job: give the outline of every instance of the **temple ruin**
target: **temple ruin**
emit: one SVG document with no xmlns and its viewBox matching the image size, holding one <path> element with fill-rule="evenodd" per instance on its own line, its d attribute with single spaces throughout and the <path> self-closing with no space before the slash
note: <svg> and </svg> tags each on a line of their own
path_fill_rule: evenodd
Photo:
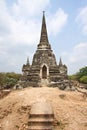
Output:
<svg viewBox="0 0 87 130">
<path fill-rule="evenodd" d="M 69 82 L 67 74 L 67 67 L 64 63 L 63 65 L 62 61 L 60 57 L 59 64 L 57 64 L 56 59 L 48 39 L 46 24 L 45 15 L 43 12 L 42 23 L 41 32 L 39 44 L 37 45 L 37 49 L 33 57 L 32 64 L 30 65 L 28 57 L 27 59 L 27 63 L 23 65 L 22 69 L 23 75 L 22 74 L 22 79 L 21 79 L 24 86 L 24 87 L 31 86 L 36 87 L 40 86 L 38 87 L 45 86 L 58 86 L 59 88 L 66 87 L 67 83 L 69 86 Z"/>
</svg>

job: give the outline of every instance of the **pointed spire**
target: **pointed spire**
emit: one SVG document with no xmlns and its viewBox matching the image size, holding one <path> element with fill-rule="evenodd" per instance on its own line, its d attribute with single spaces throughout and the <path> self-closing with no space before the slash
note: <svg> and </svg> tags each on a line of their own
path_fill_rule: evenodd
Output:
<svg viewBox="0 0 87 130">
<path fill-rule="evenodd" d="M 48 44 L 48 39 L 47 32 L 45 19 L 45 14 L 43 10 L 43 15 L 42 24 L 41 33 L 40 42 L 47 42 Z"/>
<path fill-rule="evenodd" d="M 60 56 L 59 66 L 60 66 L 64 65 L 62 63 L 62 61 Z"/>
<path fill-rule="evenodd" d="M 29 62 L 29 57 L 27 57 L 27 61 L 26 65 L 30 65 Z"/>
<path fill-rule="evenodd" d="M 38 45 L 38 49 L 41 49 L 46 48 L 44 49 L 49 48 L 50 49 L 51 48 L 48 40 L 47 30 L 46 26 L 45 15 L 45 11 L 43 11 L 42 25 L 41 30 L 40 43 Z"/>
</svg>

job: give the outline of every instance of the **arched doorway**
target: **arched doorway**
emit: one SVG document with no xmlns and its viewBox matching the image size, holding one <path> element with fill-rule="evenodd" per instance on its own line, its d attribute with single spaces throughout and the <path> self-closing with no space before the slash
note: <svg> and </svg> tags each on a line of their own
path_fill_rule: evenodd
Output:
<svg viewBox="0 0 87 130">
<path fill-rule="evenodd" d="M 47 67 L 44 65 L 42 68 L 42 77 L 43 79 L 47 79 Z"/>
</svg>

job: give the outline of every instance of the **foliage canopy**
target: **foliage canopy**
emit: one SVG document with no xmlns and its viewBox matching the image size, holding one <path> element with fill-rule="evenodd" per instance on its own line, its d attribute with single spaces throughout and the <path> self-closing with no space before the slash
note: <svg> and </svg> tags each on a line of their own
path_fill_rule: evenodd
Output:
<svg viewBox="0 0 87 130">
<path fill-rule="evenodd" d="M 87 66 L 82 68 L 79 70 L 80 71 L 75 74 L 68 77 L 71 79 L 76 80 L 77 80 L 82 83 L 83 83 L 87 84 Z"/>
<path fill-rule="evenodd" d="M 2 86 L 3 88 L 3 86 L 7 88 L 11 88 L 12 87 L 17 83 L 21 76 L 21 74 L 17 74 L 17 73 L 12 72 L 10 73 L 0 73 L 0 86 Z"/>
</svg>

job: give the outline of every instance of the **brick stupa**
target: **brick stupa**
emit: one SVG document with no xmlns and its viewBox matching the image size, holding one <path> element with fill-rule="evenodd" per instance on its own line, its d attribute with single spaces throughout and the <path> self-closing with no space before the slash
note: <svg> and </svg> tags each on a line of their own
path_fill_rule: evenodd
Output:
<svg viewBox="0 0 87 130">
<path fill-rule="evenodd" d="M 42 86 L 47 85 L 45 86 L 50 86 L 54 85 L 55 86 L 60 86 L 61 88 L 61 84 L 65 83 L 65 82 L 67 79 L 67 66 L 62 64 L 61 57 L 59 63 L 60 64 L 57 64 L 56 59 L 48 39 L 46 24 L 45 18 L 45 14 L 43 12 L 42 22 L 41 33 L 40 37 L 40 41 L 37 47 L 37 49 L 33 57 L 33 60 L 31 65 L 30 66 L 29 59 L 27 59 L 27 63 L 23 65 L 22 70 L 23 74 L 22 76 L 22 80 L 21 78 L 23 85 L 24 83 L 24 87 L 31 86 L 35 87 L 38 86 Z"/>
</svg>

